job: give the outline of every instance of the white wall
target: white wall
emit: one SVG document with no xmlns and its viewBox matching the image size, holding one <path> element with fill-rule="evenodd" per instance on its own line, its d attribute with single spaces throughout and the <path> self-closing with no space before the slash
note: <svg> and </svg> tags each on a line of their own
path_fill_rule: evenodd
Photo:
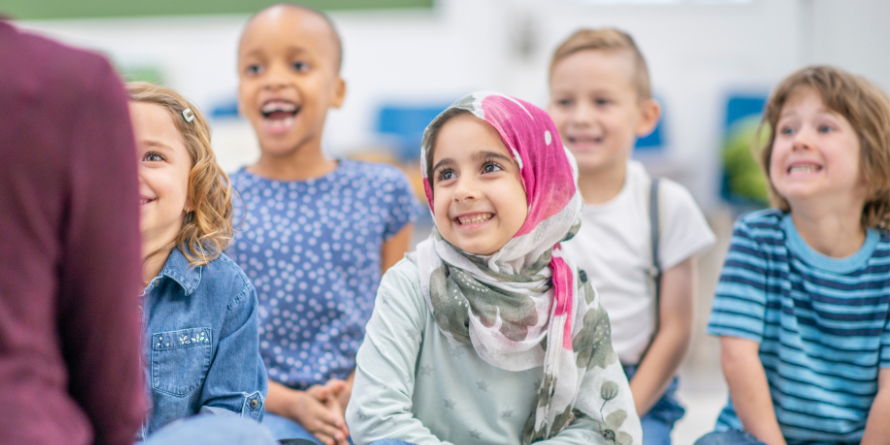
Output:
<svg viewBox="0 0 890 445">
<path fill-rule="evenodd" d="M 591 5 L 575 0 L 439 0 L 434 10 L 354 12 L 333 13 L 345 44 L 343 75 L 349 85 L 345 106 L 329 115 L 325 146 L 335 155 L 380 145 L 373 132 L 378 108 L 383 102 L 447 102 L 473 90 L 491 89 L 513 94 L 544 106 L 546 102 L 546 75 L 550 54 L 562 39 L 580 27 L 616 26 L 632 33 L 650 63 L 655 92 L 665 102 L 668 154 L 649 163 L 653 169 L 686 183 L 704 208 L 717 206 L 718 155 L 726 92 L 750 90 L 765 92 L 782 77 L 808 63 L 834 63 L 870 78 L 887 89 L 890 85 L 890 4 L 887 0 L 762 0 L 733 4 L 684 3 L 677 5 Z M 99 49 L 123 66 L 153 64 L 162 67 L 167 83 L 206 109 L 235 95 L 237 81 L 235 59 L 237 39 L 247 16 L 161 18 L 30 22 L 23 25 L 76 45 Z M 247 124 L 240 120 L 214 121 L 214 143 L 224 167 L 231 169 L 255 158 L 258 149 Z M 532 51 L 519 51 L 524 42 Z"/>
</svg>

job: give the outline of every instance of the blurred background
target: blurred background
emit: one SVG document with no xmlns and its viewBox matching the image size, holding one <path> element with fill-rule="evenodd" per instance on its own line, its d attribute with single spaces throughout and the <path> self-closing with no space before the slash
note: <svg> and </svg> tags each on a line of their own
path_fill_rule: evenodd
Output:
<svg viewBox="0 0 890 445">
<path fill-rule="evenodd" d="M 653 176 L 670 177 L 688 188 L 701 206 L 719 239 L 718 244 L 700 259 L 700 296 L 694 345 L 683 371 L 680 397 L 687 407 L 687 416 L 675 427 L 674 442 L 688 445 L 711 428 L 727 396 L 719 365 L 718 341 L 703 334 L 712 295 L 729 239 L 732 222 L 739 213 L 767 205 L 763 178 L 749 148 L 766 96 L 779 79 L 808 64 L 834 64 L 870 79 L 886 91 L 890 86 L 890 0 L 307 0 L 302 3 L 330 13 L 344 41 L 343 75 L 348 87 L 344 107 L 330 112 L 323 145 L 331 156 L 375 160 L 400 165 L 419 188 L 418 160 L 420 136 L 425 125 L 450 102 L 474 90 L 498 90 L 543 106 L 547 103 L 547 69 L 552 52 L 562 39 L 581 27 L 617 27 L 633 35 L 649 64 L 655 95 L 664 107 L 664 117 L 654 133 L 638 142 L 634 156 L 646 164 Z M 237 114 L 236 46 L 241 30 L 251 14 L 277 1 L 259 0 L 2 0 L 0 12 L 12 18 L 20 27 L 105 54 L 128 80 L 147 80 L 170 86 L 196 103 L 211 120 L 218 159 L 228 172 L 250 163 L 259 156 L 250 125 Z M 415 242 L 427 236 L 431 221 L 426 213 L 416 228 Z"/>
</svg>

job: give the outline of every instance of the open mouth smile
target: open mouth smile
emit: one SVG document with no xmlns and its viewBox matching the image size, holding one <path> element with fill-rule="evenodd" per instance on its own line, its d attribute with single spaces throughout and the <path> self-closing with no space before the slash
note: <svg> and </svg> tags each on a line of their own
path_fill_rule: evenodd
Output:
<svg viewBox="0 0 890 445">
<path fill-rule="evenodd" d="M 266 127 L 271 132 L 276 133 L 285 131 L 291 127 L 294 123 L 297 116 L 302 108 L 297 104 L 288 100 L 276 99 L 265 101 L 260 110 Z"/>
<path fill-rule="evenodd" d="M 475 213 L 473 214 L 461 215 L 452 219 L 460 226 L 472 226 L 481 224 L 491 219 L 495 215 L 492 213 Z"/>
<path fill-rule="evenodd" d="M 798 164 L 794 164 L 790 166 L 786 169 L 786 173 L 790 175 L 801 174 L 805 174 L 818 172 L 822 170 L 822 168 L 820 165 L 807 163 L 800 163 Z"/>
</svg>

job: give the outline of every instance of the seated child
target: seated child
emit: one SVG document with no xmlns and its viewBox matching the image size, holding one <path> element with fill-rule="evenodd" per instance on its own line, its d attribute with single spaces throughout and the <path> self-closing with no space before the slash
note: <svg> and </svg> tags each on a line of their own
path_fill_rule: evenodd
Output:
<svg viewBox="0 0 890 445">
<path fill-rule="evenodd" d="M 346 417 L 357 445 L 389 438 L 417 444 L 455 443 L 460 444 L 641 444 L 641 431 L 626 378 L 611 347 L 609 320 L 584 272 L 561 254 L 560 243 L 577 231 L 582 197 L 577 193 L 574 162 L 546 112 L 523 101 L 493 93 L 476 93 L 459 100 L 436 118 L 424 133 L 421 164 L 428 200 L 436 231 L 407 258 L 385 273 L 365 339 L 358 353 L 356 383 Z"/>
<path fill-rule="evenodd" d="M 197 109 L 172 90 L 151 84 L 138 82 L 127 84 L 138 159 L 143 260 L 142 275 L 145 288 L 138 307 L 143 313 L 145 350 L 143 360 L 152 409 L 138 438 L 148 436 L 166 424 L 191 415 L 231 413 L 258 421 L 262 420 L 267 382 L 266 371 L 259 353 L 256 292 L 246 276 L 223 252 L 232 234 L 232 208 L 231 189 L 226 176 L 216 162 L 210 144 L 210 132 L 206 121 Z"/>
<path fill-rule="evenodd" d="M 717 420 L 716 431 L 698 440 L 697 444 L 837 444 L 890 445 L 890 232 L 890 104 L 887 95 L 869 82 L 837 68 L 816 65 L 792 74 L 773 91 L 766 107 L 762 126 L 769 134 L 760 159 L 767 174 L 775 208 L 743 215 L 737 222 L 716 292 L 708 332 L 720 336 L 722 366 L 731 398 Z"/>
<path fill-rule="evenodd" d="M 629 35 L 614 29 L 578 30 L 555 51 L 550 70 L 550 113 L 566 145 L 576 157 L 579 170 L 579 190 L 585 201 L 581 214 L 582 226 L 573 240 L 564 244 L 565 254 L 586 271 L 610 317 L 613 347 L 625 368 L 647 445 L 669 445 L 672 426 L 685 412 L 674 396 L 678 383 L 675 376 L 690 345 L 696 296 L 696 254 L 710 247 L 716 239 L 691 195 L 680 185 L 663 178 L 655 186 L 641 163 L 629 159 L 637 138 L 652 131 L 659 120 L 660 106 L 652 99 L 648 70 L 639 49 Z M 658 206 L 651 211 L 650 199 Z"/>
<path fill-rule="evenodd" d="M 235 206 L 235 219 L 239 227 L 229 253 L 247 273 L 259 292 L 260 347 L 270 378 L 265 425 L 280 439 L 304 438 L 331 445 L 347 443 L 348 431 L 342 417 L 351 393 L 355 354 L 366 332 L 381 274 L 404 256 L 411 238 L 411 223 L 418 209 L 410 184 L 398 169 L 380 164 L 331 159 L 322 154 L 322 134 L 328 109 L 341 106 L 346 88 L 340 74 L 341 42 L 331 23 L 321 13 L 301 6 L 282 4 L 260 11 L 246 26 L 239 46 L 240 110 L 254 128 L 262 151 L 258 162 L 231 175 L 232 184 L 245 203 Z"/>
</svg>

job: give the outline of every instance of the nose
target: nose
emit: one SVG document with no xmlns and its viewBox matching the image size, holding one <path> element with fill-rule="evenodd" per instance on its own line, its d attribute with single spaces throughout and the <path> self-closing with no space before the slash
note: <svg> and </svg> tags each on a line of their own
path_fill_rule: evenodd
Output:
<svg viewBox="0 0 890 445">
<path fill-rule="evenodd" d="M 274 63 L 269 66 L 266 76 L 264 76 L 264 81 L 263 88 L 270 90 L 277 90 L 286 87 L 288 79 L 285 72 L 286 68 L 279 63 Z"/>
<path fill-rule="evenodd" d="M 797 132 L 794 136 L 792 147 L 794 151 L 801 150 L 807 151 L 813 148 L 813 131 L 808 127 L 804 127 L 797 131 Z"/>
<path fill-rule="evenodd" d="M 453 200 L 456 202 L 477 200 L 482 195 L 479 191 L 478 182 L 472 175 L 463 175 L 458 178 L 453 196 Z"/>
<path fill-rule="evenodd" d="M 585 100 L 579 100 L 573 108 L 570 116 L 571 122 L 574 126 L 586 127 L 594 125 L 596 118 L 596 112 L 595 108 Z"/>
</svg>

